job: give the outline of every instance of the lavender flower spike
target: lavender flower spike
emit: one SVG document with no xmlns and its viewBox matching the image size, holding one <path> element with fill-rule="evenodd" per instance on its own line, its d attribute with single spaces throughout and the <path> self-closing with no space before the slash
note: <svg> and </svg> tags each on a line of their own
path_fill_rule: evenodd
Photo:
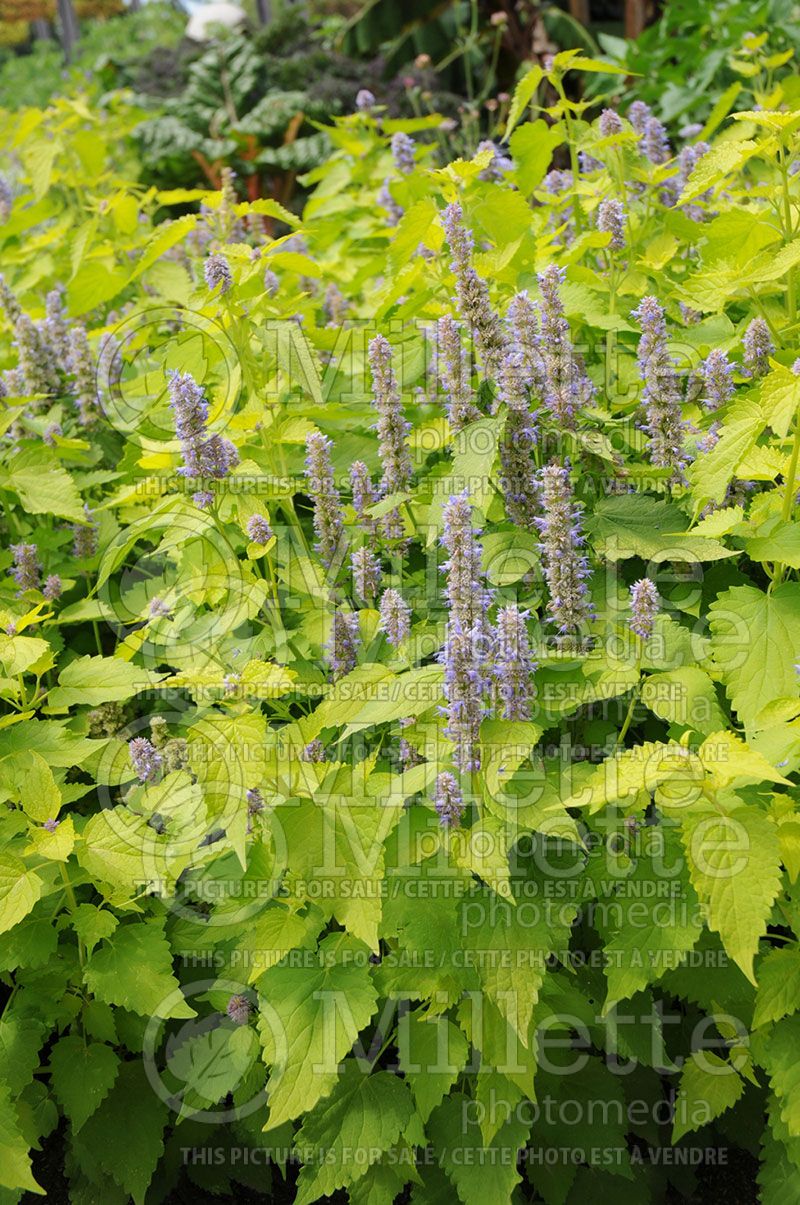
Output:
<svg viewBox="0 0 800 1205">
<path fill-rule="evenodd" d="M 532 677 L 536 667 L 532 654 L 525 620 L 528 614 L 520 611 L 516 605 L 510 604 L 498 611 L 494 648 L 494 686 L 498 709 L 502 719 L 529 720 L 532 689 Z"/>
<path fill-rule="evenodd" d="M 452 618 L 457 620 L 466 632 L 482 624 L 490 601 L 490 593 L 483 587 L 481 561 L 482 550 L 478 537 L 479 532 L 473 528 L 467 489 L 461 493 L 451 497 L 443 509 L 444 530 L 441 542 L 450 556 L 442 567 L 447 573 L 446 596 Z"/>
<path fill-rule="evenodd" d="M 53 601 L 60 597 L 62 590 L 62 582 L 60 576 L 56 574 L 50 574 L 46 579 L 42 592 L 44 597 L 49 601 Z"/>
<path fill-rule="evenodd" d="M 75 558 L 83 560 L 94 557 L 98 548 L 98 524 L 94 519 L 87 503 L 84 503 L 85 524 L 72 524 L 73 544 L 72 554 Z"/>
<path fill-rule="evenodd" d="M 602 232 L 611 234 L 609 246 L 616 250 L 624 249 L 626 244 L 625 235 L 625 211 L 621 202 L 612 198 L 607 198 L 600 203 L 597 214 L 597 229 Z"/>
<path fill-rule="evenodd" d="M 391 152 L 397 172 L 403 175 L 409 175 L 415 168 L 415 146 L 413 140 L 403 132 L 397 132 L 391 138 Z"/>
<path fill-rule="evenodd" d="M 158 776 L 162 767 L 162 757 L 150 740 L 144 737 L 136 737 L 129 742 L 129 755 L 131 764 L 139 780 L 144 783 L 154 781 Z"/>
<path fill-rule="evenodd" d="M 448 314 L 437 322 L 437 342 L 436 365 L 438 378 L 447 399 L 448 422 L 453 433 L 460 431 L 463 427 L 479 418 L 481 413 L 475 402 L 470 380 L 468 356 L 462 344 L 460 327 Z"/>
<path fill-rule="evenodd" d="M 379 495 L 374 485 L 366 464 L 362 461 L 356 461 L 351 464 L 350 471 L 350 479 L 352 495 L 352 502 L 358 523 L 367 534 L 374 535 L 377 525 L 375 519 L 366 513 L 368 508 L 379 500 Z"/>
<path fill-rule="evenodd" d="M 642 400 L 646 413 L 645 429 L 649 436 L 649 452 L 652 465 L 673 469 L 673 476 L 679 478 L 686 458 L 683 449 L 684 424 L 681 409 L 681 394 L 676 366 L 668 351 L 664 310 L 654 297 L 646 296 L 632 315 L 642 326 L 642 336 L 639 342 L 638 357 L 641 377 L 644 385 Z"/>
<path fill-rule="evenodd" d="M 380 628 L 385 633 L 388 643 L 396 648 L 410 635 L 410 609 L 398 591 L 393 588 L 389 588 L 384 591 L 379 604 L 380 618 Z"/>
<path fill-rule="evenodd" d="M 247 520 L 246 531 L 249 539 L 254 543 L 261 545 L 265 545 L 272 539 L 274 534 L 270 524 L 268 518 L 259 513 L 253 515 Z"/>
<path fill-rule="evenodd" d="M 351 556 L 351 567 L 355 593 L 358 598 L 367 601 L 373 599 L 379 591 L 382 572 L 380 562 L 377 556 L 367 547 L 364 546 L 355 550 Z"/>
<path fill-rule="evenodd" d="M 41 331 L 25 313 L 18 318 L 15 327 L 15 342 L 18 350 L 19 366 L 28 392 L 47 395 L 59 393 L 60 384 L 60 373 L 54 350 Z"/>
<path fill-rule="evenodd" d="M 508 406 L 508 415 L 500 449 L 500 456 L 503 473 L 503 487 L 508 515 L 519 526 L 530 527 L 536 514 L 536 493 L 533 455 L 538 440 L 534 417 L 529 408 L 522 354 L 514 347 L 503 357 L 498 382 L 498 399 Z"/>
<path fill-rule="evenodd" d="M 41 568 L 38 557 L 38 551 L 35 544 L 19 543 L 10 546 L 14 562 L 9 572 L 18 586 L 17 594 L 21 594 L 26 590 L 39 588 L 40 582 Z"/>
<path fill-rule="evenodd" d="M 593 387 L 585 372 L 581 359 L 574 351 L 560 293 L 564 277 L 563 270 L 551 264 L 538 278 L 542 297 L 541 310 L 542 330 L 541 337 L 546 378 L 545 403 L 558 423 L 569 429 L 574 428 L 579 409 L 588 404 L 593 394 Z"/>
<path fill-rule="evenodd" d="M 460 824 L 464 810 L 464 806 L 462 793 L 453 774 L 446 771 L 437 776 L 434 792 L 434 805 L 443 828 L 455 827 Z"/>
<path fill-rule="evenodd" d="M 600 134 L 604 137 L 611 137 L 623 131 L 623 125 L 621 119 L 614 109 L 607 108 L 602 111 L 598 120 L 598 127 Z"/>
<path fill-rule="evenodd" d="M 486 660 L 484 625 L 478 624 L 466 630 L 457 616 L 453 616 L 448 624 L 445 645 L 439 659 L 444 666 L 444 690 L 446 705 L 444 709 L 447 719 L 445 733 L 454 743 L 453 763 L 460 772 L 468 772 L 480 769 L 480 724 L 486 712 L 484 701 L 489 686 L 483 668 Z"/>
<path fill-rule="evenodd" d="M 308 434 L 306 441 L 306 474 L 309 493 L 314 501 L 314 527 L 317 538 L 316 549 L 326 568 L 331 569 L 344 536 L 344 529 L 340 496 L 336 488 L 330 451 L 331 441 L 320 432 L 316 431 Z"/>
<path fill-rule="evenodd" d="M 734 367 L 724 352 L 719 349 L 712 349 L 703 364 L 701 369 L 704 385 L 704 399 L 708 410 L 715 411 L 730 401 L 735 389 L 732 378 Z"/>
<path fill-rule="evenodd" d="M 631 612 L 629 622 L 630 629 L 643 640 L 647 640 L 652 634 L 656 617 L 660 608 L 660 603 L 657 588 L 649 578 L 644 578 L 635 582 L 630 589 Z"/>
<path fill-rule="evenodd" d="M 542 340 L 539 330 L 539 321 L 538 308 L 530 299 L 526 291 L 522 291 L 515 295 L 508 308 L 506 322 L 509 339 L 520 358 L 525 383 L 536 398 L 543 396 L 546 385 L 546 372 L 542 352 Z"/>
<path fill-rule="evenodd" d="M 361 641 L 359 626 L 359 617 L 357 613 L 348 613 L 338 610 L 334 612 L 331 636 L 327 649 L 328 659 L 333 677 L 337 678 L 346 674 L 356 667 L 358 651 Z"/>
<path fill-rule="evenodd" d="M 67 360 L 69 355 L 69 329 L 63 305 L 60 289 L 53 289 L 46 294 L 46 317 L 43 325 L 46 338 L 59 360 L 63 365 Z"/>
<path fill-rule="evenodd" d="M 756 317 L 751 321 L 746 330 L 743 338 L 744 356 L 744 362 L 754 377 L 763 376 L 769 369 L 769 357 L 774 353 L 775 349 L 767 323 L 762 317 Z"/>
<path fill-rule="evenodd" d="M 78 324 L 70 330 L 68 364 L 74 379 L 73 389 L 80 425 L 87 427 L 93 425 L 99 414 L 99 401 L 97 387 L 97 369 L 93 358 L 85 328 Z"/>
<path fill-rule="evenodd" d="M 450 266 L 455 276 L 457 297 L 461 315 L 471 330 L 483 371 L 488 377 L 496 377 L 505 345 L 501 323 L 491 305 L 487 284 L 475 270 L 472 264 L 473 239 L 463 222 L 463 213 L 460 203 L 454 202 L 446 207 L 443 213 L 443 223 L 452 256 Z"/>
<path fill-rule="evenodd" d="M 562 636 L 578 634 L 580 628 L 594 616 L 587 583 L 591 573 L 586 556 L 581 551 L 584 545 L 580 519 L 580 506 L 575 503 L 567 467 L 551 464 L 540 471 L 539 478 L 543 516 L 535 522 L 542 536 L 540 546 L 544 564 L 544 575 L 549 589 L 548 614 Z"/>
<path fill-rule="evenodd" d="M 200 476 L 202 472 L 202 450 L 206 435 L 206 426 L 209 408 L 203 390 L 189 373 L 182 374 L 175 371 L 170 374 L 169 381 L 170 407 L 174 410 L 176 434 L 181 446 L 184 464 L 178 471 L 188 477 Z"/>
<path fill-rule="evenodd" d="M 221 294 L 225 294 L 231 288 L 233 281 L 230 267 L 228 261 L 224 255 L 215 252 L 208 256 L 204 264 L 204 276 L 207 287 L 212 292 L 218 289 Z"/>
<path fill-rule="evenodd" d="M 380 487 L 382 496 L 403 492 L 409 487 L 414 472 L 407 444 L 410 425 L 404 418 L 398 386 L 392 364 L 392 353 L 390 343 L 381 335 L 377 335 L 370 341 L 368 355 L 373 381 L 374 401 L 378 416 L 377 426 L 379 445 L 379 453 L 383 469 Z M 404 533 L 399 511 L 395 510 L 385 517 L 386 534 L 391 538 L 400 538 Z"/>
</svg>

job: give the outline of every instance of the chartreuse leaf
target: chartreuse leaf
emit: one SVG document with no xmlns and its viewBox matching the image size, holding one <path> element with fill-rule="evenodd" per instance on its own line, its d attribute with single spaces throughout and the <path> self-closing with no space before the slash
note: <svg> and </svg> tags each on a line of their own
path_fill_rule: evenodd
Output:
<svg viewBox="0 0 800 1205">
<path fill-rule="evenodd" d="M 40 877 L 28 869 L 23 861 L 9 853 L 1 853 L 0 858 L 0 933 L 4 933 L 20 922 L 33 908 L 41 895 L 43 885 Z"/>
<path fill-rule="evenodd" d="M 74 1132 L 79 1131 L 109 1093 L 116 1079 L 120 1062 L 119 1056 L 110 1046 L 96 1042 L 86 1042 L 80 1037 L 67 1035 L 59 1040 L 50 1052 L 50 1073 L 54 1092 L 71 1124 Z"/>
<path fill-rule="evenodd" d="M 126 1008 L 143 1016 L 186 1018 L 196 1015 L 182 995 L 177 981 L 172 972 L 172 954 L 160 922 L 136 920 L 119 926 L 100 948 L 94 952 L 85 967 L 84 978 L 88 989 L 100 1000 Z"/>
<path fill-rule="evenodd" d="M 544 74 L 542 68 L 536 64 L 531 66 L 516 86 L 512 99 L 506 124 L 504 140 L 508 139 L 535 94 Z"/>
<path fill-rule="evenodd" d="M 800 584 L 786 582 L 767 594 L 753 586 L 736 586 L 718 595 L 709 610 L 712 656 L 721 676 L 734 709 L 745 726 L 751 726 L 762 709 L 775 699 L 794 697 L 797 693 L 797 676 L 794 666 L 800 658 Z"/>
<path fill-rule="evenodd" d="M 57 816 L 62 803 L 61 794 L 48 763 L 41 755 L 32 750 L 27 752 L 13 754 L 0 765 L 0 775 L 13 784 L 13 793 L 25 813 L 40 824 Z"/>
<path fill-rule="evenodd" d="M 758 984 L 753 1022 L 754 1029 L 794 1013 L 800 1008 L 800 948 L 793 944 L 769 950 L 759 962 L 756 976 Z"/>
<path fill-rule="evenodd" d="M 95 707 L 107 702 L 125 700 L 142 691 L 153 687 L 163 675 L 159 675 L 116 657 L 84 656 L 73 661 L 59 674 L 58 685 L 50 694 L 50 704 L 55 709 L 64 709 L 77 705 L 85 705 Z"/>
<path fill-rule="evenodd" d="M 744 1090 L 744 1083 L 732 1065 L 709 1050 L 694 1053 L 687 1059 L 681 1074 L 679 1090 L 676 1098 L 671 1142 L 676 1143 L 687 1133 L 692 1132 L 711 1122 L 738 1102 Z"/>
<path fill-rule="evenodd" d="M 739 803 L 726 813 L 721 813 L 709 805 L 697 805 L 683 818 L 682 833 L 692 884 L 707 910 L 707 923 L 710 929 L 719 933 L 726 951 L 754 984 L 753 961 L 760 939 L 765 933 L 772 905 L 779 892 L 781 880 L 778 829 L 766 814 L 756 807 Z"/>
<path fill-rule="evenodd" d="M 269 1114 L 265 1129 L 269 1130 L 308 1111 L 331 1090 L 338 1079 L 338 1065 L 372 1015 L 376 1007 L 377 993 L 371 980 L 368 946 L 344 934 L 333 934 L 294 966 L 291 958 L 264 973 L 259 982 L 259 1030 L 270 1075 L 267 1083 Z"/>
<path fill-rule="evenodd" d="M 17 467 L 6 476 L 3 485 L 17 494 L 25 509 L 32 514 L 48 514 L 78 522 L 85 521 L 83 505 L 75 483 L 66 470 L 55 464 L 45 466 Z"/>
<path fill-rule="evenodd" d="M 417 1110 L 423 1122 L 427 1121 L 433 1109 L 439 1105 L 463 1069 L 468 1055 L 468 1045 L 461 1031 L 448 1019 L 442 1016 L 427 1017 L 420 1012 L 407 1013 L 398 1023 L 398 1056 L 400 1069 L 410 1084 Z"/>
<path fill-rule="evenodd" d="M 733 406 L 722 424 L 718 441 L 710 451 L 697 459 L 690 467 L 687 474 L 695 503 L 699 508 L 710 502 L 717 503 L 721 502 L 740 462 L 753 446 L 766 425 L 766 419 L 760 405 L 752 399 L 743 398 Z"/>
<path fill-rule="evenodd" d="M 644 681 L 641 692 L 642 702 L 661 718 L 671 723 L 688 727 L 705 735 L 718 730 L 725 721 L 725 717 L 719 705 L 714 684 L 706 672 L 695 666 L 683 666 L 676 669 L 649 675 Z"/>
<path fill-rule="evenodd" d="M 369 1174 L 372 1165 L 399 1140 L 414 1114 L 414 1104 L 407 1085 L 389 1072 L 365 1073 L 354 1060 L 345 1063 L 342 1075 L 329 1096 L 319 1102 L 305 1118 L 296 1138 L 296 1146 L 302 1150 L 315 1149 L 325 1156 L 318 1161 L 308 1160 L 300 1172 L 296 1205 L 309 1205 Z"/>
<path fill-rule="evenodd" d="M 605 803 L 634 799 L 643 791 L 651 793 L 662 783 L 671 783 L 671 789 L 684 799 L 693 796 L 705 776 L 704 768 L 698 756 L 678 743 L 645 742 L 606 760 L 597 767 L 577 792 L 564 801 L 565 807 L 587 807 L 591 813 L 597 812 Z"/>
</svg>

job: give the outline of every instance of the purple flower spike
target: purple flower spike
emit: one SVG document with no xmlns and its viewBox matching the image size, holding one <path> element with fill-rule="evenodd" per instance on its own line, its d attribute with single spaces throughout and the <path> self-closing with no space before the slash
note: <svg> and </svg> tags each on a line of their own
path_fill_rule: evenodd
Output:
<svg viewBox="0 0 800 1205">
<path fill-rule="evenodd" d="M 29 589 L 38 589 L 40 584 L 41 567 L 38 557 L 38 551 L 35 544 L 18 543 L 10 546 L 14 562 L 9 572 L 15 581 L 18 587 L 17 593 L 20 594 Z"/>
<path fill-rule="evenodd" d="M 629 622 L 630 629 L 643 640 L 647 640 L 652 634 L 656 617 L 660 609 L 660 604 L 658 592 L 653 582 L 647 578 L 643 578 L 634 583 L 630 589 L 631 611 Z"/>
<path fill-rule="evenodd" d="M 702 374 L 704 385 L 704 399 L 708 409 L 714 411 L 729 402 L 734 392 L 734 384 L 732 379 L 734 367 L 724 352 L 719 349 L 713 349 L 707 357 L 702 366 Z"/>
<path fill-rule="evenodd" d="M 774 354 L 775 348 L 767 323 L 762 317 L 756 317 L 751 321 L 746 330 L 743 338 L 744 356 L 744 362 L 754 377 L 763 376 L 769 369 L 769 357 Z"/>
<path fill-rule="evenodd" d="M 495 378 L 499 370 L 500 360 L 505 349 L 505 341 L 500 320 L 491 305 L 488 288 L 485 281 L 478 275 L 472 264 L 473 238 L 464 225 L 462 207 L 454 201 L 443 211 L 443 223 L 452 256 L 450 266 L 456 280 L 456 294 L 461 315 L 471 330 L 480 362 L 486 376 Z"/>
<path fill-rule="evenodd" d="M 540 545 L 544 566 L 544 575 L 549 589 L 548 614 L 561 636 L 573 636 L 594 616 L 587 583 L 591 573 L 586 556 L 582 552 L 584 541 L 581 526 L 579 505 L 575 502 L 567 468 L 554 464 L 543 468 L 539 475 L 542 517 L 535 521 L 542 537 Z"/>
<path fill-rule="evenodd" d="M 379 608 L 380 614 L 380 628 L 385 633 L 388 643 L 395 647 L 401 644 L 410 634 L 410 609 L 396 589 L 388 588 L 382 595 Z"/>
<path fill-rule="evenodd" d="M 344 530 L 340 496 L 336 488 L 331 455 L 331 441 L 320 432 L 316 431 L 308 434 L 306 441 L 306 469 L 307 487 L 314 504 L 314 529 L 317 536 L 316 549 L 326 569 L 331 568 L 344 537 Z"/>
<path fill-rule="evenodd" d="M 244 1025 L 249 1022 L 251 1011 L 251 1004 L 244 995 L 236 994 L 230 997 L 226 1007 L 227 1017 L 237 1025 Z"/>
<path fill-rule="evenodd" d="M 452 773 L 445 771 L 437 776 L 434 792 L 434 805 L 443 828 L 457 827 L 460 823 L 464 812 L 464 806 L 462 793 L 456 779 Z"/>
<path fill-rule="evenodd" d="M 641 325 L 642 333 L 638 349 L 638 359 L 643 386 L 642 400 L 646 414 L 645 428 L 649 436 L 649 454 L 653 466 L 672 468 L 674 477 L 680 479 L 686 458 L 682 447 L 685 427 L 682 417 L 680 384 L 675 364 L 667 349 L 667 335 L 663 309 L 654 296 L 644 298 L 632 315 Z"/>
<path fill-rule="evenodd" d="M 541 310 L 542 330 L 541 335 L 546 381 L 544 401 L 556 421 L 563 427 L 573 430 L 580 409 L 590 403 L 595 388 L 586 375 L 581 358 L 575 352 L 572 344 L 569 325 L 565 317 L 560 291 L 564 278 L 563 270 L 551 264 L 538 278 L 542 297 Z"/>
<path fill-rule="evenodd" d="M 502 719 L 529 720 L 532 692 L 532 677 L 536 667 L 532 654 L 526 624 L 527 613 L 521 612 L 516 605 L 510 604 L 498 611 L 493 653 L 494 686 L 498 709 Z"/>
<path fill-rule="evenodd" d="M 142 737 L 136 737 L 129 742 L 129 755 L 131 764 L 135 773 L 142 783 L 155 781 L 162 769 L 162 756 L 148 738 Z"/>
</svg>

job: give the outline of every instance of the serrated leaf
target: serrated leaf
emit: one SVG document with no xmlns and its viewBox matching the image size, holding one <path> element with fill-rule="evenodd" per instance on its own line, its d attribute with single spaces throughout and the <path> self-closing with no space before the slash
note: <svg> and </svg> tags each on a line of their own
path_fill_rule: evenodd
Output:
<svg viewBox="0 0 800 1205">
<path fill-rule="evenodd" d="M 105 944 L 94 952 L 86 964 L 84 978 L 88 989 L 100 1000 L 129 1009 L 143 1016 L 186 1018 L 196 1015 L 184 998 L 172 970 L 172 954 L 161 924 L 151 921 L 135 921 L 118 927 Z"/>
<path fill-rule="evenodd" d="M 53 1090 L 72 1126 L 73 1132 L 77 1133 L 106 1097 L 116 1080 L 120 1063 L 119 1057 L 110 1046 L 100 1043 L 88 1043 L 76 1036 L 65 1036 L 60 1039 L 50 1052 L 50 1071 Z"/>
<path fill-rule="evenodd" d="M 373 1164 L 396 1143 L 412 1118 L 414 1107 L 407 1085 L 388 1072 L 364 1073 L 354 1061 L 349 1061 L 332 1093 L 306 1116 L 297 1135 L 296 1144 L 300 1149 L 313 1149 L 325 1152 L 325 1158 L 316 1163 L 308 1162 L 299 1173 L 296 1205 L 309 1205 L 368 1175 Z"/>
<path fill-rule="evenodd" d="M 306 1112 L 331 1091 L 338 1078 L 338 1065 L 374 1012 L 378 996 L 369 972 L 368 947 L 342 934 L 335 934 L 320 943 L 318 960 L 308 959 L 305 965 L 279 965 L 265 972 L 259 983 L 260 1030 L 266 1063 L 271 1068 L 268 1083 L 269 1119 L 265 1128 L 271 1129 Z"/>
<path fill-rule="evenodd" d="M 701 901 L 706 905 L 708 927 L 719 934 L 726 951 L 754 984 L 753 961 L 761 937 L 765 934 L 772 905 L 780 890 L 781 876 L 777 828 L 767 816 L 756 807 L 740 804 L 724 815 L 709 807 L 699 806 L 683 819 L 682 832 L 692 883 Z"/>
<path fill-rule="evenodd" d="M 718 595 L 709 608 L 709 624 L 711 632 L 711 652 L 735 711 L 746 726 L 752 725 L 763 708 L 777 698 L 794 697 L 797 693 L 797 676 L 794 666 L 800 659 L 800 585 L 786 582 L 767 594 L 753 586 L 736 586 Z"/>
<path fill-rule="evenodd" d="M 733 1067 L 711 1051 L 705 1050 L 691 1054 L 688 1058 L 681 1074 L 679 1090 L 676 1100 L 671 1141 L 676 1144 L 686 1133 L 692 1132 L 714 1120 L 736 1104 L 744 1090 L 744 1083 Z"/>
<path fill-rule="evenodd" d="M 795 944 L 769 950 L 758 963 L 756 980 L 758 984 L 753 1022 L 754 1029 L 782 1018 L 800 1009 L 800 950 Z"/>
</svg>

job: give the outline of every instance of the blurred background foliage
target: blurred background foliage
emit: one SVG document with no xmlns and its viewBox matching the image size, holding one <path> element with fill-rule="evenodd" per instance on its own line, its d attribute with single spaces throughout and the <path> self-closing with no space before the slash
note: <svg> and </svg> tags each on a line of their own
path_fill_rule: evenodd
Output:
<svg viewBox="0 0 800 1205">
<path fill-rule="evenodd" d="M 510 93 L 529 66 L 562 49 L 573 46 L 622 70 L 622 74 L 592 74 L 585 95 L 572 97 L 599 105 L 641 98 L 671 127 L 705 121 L 716 106 L 724 114 L 756 88 L 768 94 L 770 81 L 800 45 L 800 4 L 782 0 L 569 0 L 544 5 L 527 0 L 261 0 L 186 2 L 124 0 L 0 0 L 0 105 L 9 109 L 46 105 L 54 96 L 84 93 L 95 106 L 122 92 L 142 115 L 132 135 L 141 163 L 141 178 L 162 188 L 218 187 L 223 166 L 233 168 L 242 200 L 268 196 L 295 207 L 302 197 L 301 178 L 324 161 L 332 148 L 326 130 L 332 118 L 353 111 L 359 91 L 366 89 L 375 96 L 376 112 L 393 117 L 442 118 L 438 130 L 422 137 L 438 141 L 443 155 L 473 154 L 481 139 L 502 137 Z M 630 28 L 642 29 L 637 38 L 624 36 Z"/>
</svg>

